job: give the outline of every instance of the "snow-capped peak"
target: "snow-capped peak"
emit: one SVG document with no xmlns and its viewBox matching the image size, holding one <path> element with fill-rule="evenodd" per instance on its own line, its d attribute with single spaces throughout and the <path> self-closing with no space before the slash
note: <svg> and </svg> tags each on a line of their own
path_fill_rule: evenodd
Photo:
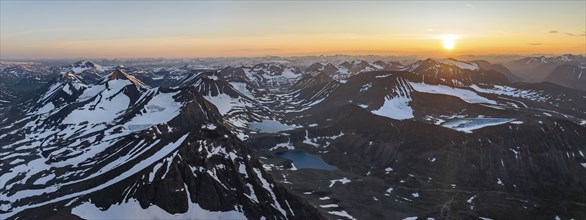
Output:
<svg viewBox="0 0 586 220">
<path fill-rule="evenodd" d="M 61 78 L 60 80 L 61 82 L 70 83 L 83 83 L 83 81 L 75 72 L 71 70 L 71 71 L 66 72 L 61 74 Z"/>
<path fill-rule="evenodd" d="M 71 65 L 71 71 L 72 71 L 79 74 L 80 73 L 84 72 L 85 70 L 92 69 L 101 69 L 101 66 L 91 61 L 80 60 L 72 64 Z"/>
<path fill-rule="evenodd" d="M 529 65 L 534 64 L 540 64 L 557 63 L 561 63 L 574 62 L 581 63 L 585 62 L 585 57 L 581 55 L 565 54 L 560 56 L 545 57 L 547 56 L 532 57 L 528 57 L 521 60 L 520 61 L 524 63 Z"/>
</svg>

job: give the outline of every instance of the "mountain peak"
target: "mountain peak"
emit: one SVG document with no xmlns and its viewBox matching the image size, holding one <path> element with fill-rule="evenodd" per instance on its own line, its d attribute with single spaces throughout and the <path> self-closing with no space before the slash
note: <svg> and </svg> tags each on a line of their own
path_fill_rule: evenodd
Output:
<svg viewBox="0 0 586 220">
<path fill-rule="evenodd" d="M 566 54 L 562 54 L 564 55 L 547 57 L 546 56 L 532 57 L 527 57 L 516 61 L 512 61 L 511 63 L 516 62 L 518 62 L 530 65 L 536 65 L 553 63 L 555 64 L 559 64 L 571 62 L 575 63 L 586 62 L 584 56 L 580 55 Z"/>
<path fill-rule="evenodd" d="M 108 76 L 106 81 L 117 80 L 127 80 L 138 86 L 143 87 L 148 87 L 144 83 L 135 77 L 123 71 L 122 69 L 118 68 L 114 71 Z"/>
<path fill-rule="evenodd" d="M 73 70 L 69 70 L 71 71 L 66 72 L 61 75 L 61 82 L 68 83 L 83 83 L 83 81 Z"/>
<path fill-rule="evenodd" d="M 420 64 L 437 65 L 441 66 L 442 65 L 454 66 L 460 69 L 475 70 L 475 71 L 480 69 L 479 68 L 477 64 L 460 61 L 454 58 L 440 59 L 436 59 L 428 58 L 422 62 L 416 62 L 416 64 L 418 63 Z"/>
<path fill-rule="evenodd" d="M 75 72 L 76 73 L 81 73 L 87 70 L 94 69 L 100 69 L 101 71 L 101 66 L 91 61 L 81 60 L 70 65 L 71 71 Z"/>
<path fill-rule="evenodd" d="M 72 64 L 72 67 L 79 67 L 94 68 L 100 66 L 91 61 L 81 60 L 79 61 L 78 61 Z"/>
<path fill-rule="evenodd" d="M 306 69 L 307 72 L 314 71 L 318 71 L 323 69 L 325 65 L 319 62 L 316 62 L 312 64 L 308 67 Z"/>
</svg>

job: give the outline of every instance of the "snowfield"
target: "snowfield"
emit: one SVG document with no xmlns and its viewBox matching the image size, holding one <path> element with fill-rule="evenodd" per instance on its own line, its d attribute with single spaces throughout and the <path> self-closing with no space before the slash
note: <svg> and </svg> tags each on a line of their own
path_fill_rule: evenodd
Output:
<svg viewBox="0 0 586 220">
<path fill-rule="evenodd" d="M 486 104 L 497 104 L 496 101 L 485 98 L 472 91 L 458 88 L 455 88 L 443 85 L 432 85 L 421 83 L 416 83 L 410 82 L 411 87 L 418 92 L 436 94 L 440 94 L 454 96 L 459 98 L 468 103 L 475 104 L 483 103 Z"/>
<path fill-rule="evenodd" d="M 414 118 L 413 109 L 409 106 L 410 98 L 403 96 L 399 96 L 391 98 L 385 97 L 385 101 L 383 105 L 378 109 L 371 112 L 374 114 L 398 120 L 402 120 Z"/>
</svg>

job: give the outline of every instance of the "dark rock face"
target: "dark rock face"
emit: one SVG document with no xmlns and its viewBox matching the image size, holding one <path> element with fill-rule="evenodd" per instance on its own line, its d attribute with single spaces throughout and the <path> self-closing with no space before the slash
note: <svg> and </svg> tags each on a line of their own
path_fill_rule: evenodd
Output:
<svg viewBox="0 0 586 220">
<path fill-rule="evenodd" d="M 314 63 L 304 70 L 306 71 L 304 72 L 309 73 L 309 75 L 315 75 L 322 74 L 322 73 L 329 77 L 336 74 L 338 72 L 338 68 L 334 65 L 330 63 L 323 64 L 321 63 Z"/>
<path fill-rule="evenodd" d="M 380 67 L 383 67 L 380 69 L 388 69 L 391 65 L 392 67 L 392 65 L 379 60 L 379 61 L 372 62 L 374 63 L 372 64 Z"/>
<path fill-rule="evenodd" d="M 583 218 L 584 186 L 586 181 L 582 164 L 586 161 L 580 153 L 586 151 L 583 144 L 586 133 L 586 128 L 567 121 L 556 119 L 528 118 L 524 124 L 489 127 L 466 134 L 442 127 L 416 121 L 398 121 L 374 115 L 355 105 L 349 104 L 338 109 L 330 121 L 319 121 L 320 127 L 288 132 L 290 141 L 300 148 L 306 135 L 317 143 L 320 147 L 306 146 L 322 155 L 328 164 L 335 165 L 339 170 L 334 173 L 316 173 L 312 170 L 291 171 L 283 170 L 274 172 L 292 182 L 291 189 L 300 193 L 315 192 L 305 197 L 314 204 L 326 205 L 334 202 L 356 218 L 402 218 L 414 216 L 440 218 L 475 218 L 489 216 L 493 218 L 533 218 L 552 217 Z M 259 139 L 250 139 L 255 146 L 273 145 L 284 142 L 276 137 L 266 137 Z M 347 184 L 331 186 L 330 180 L 338 179 L 346 177 L 353 181 Z M 328 138 L 339 134 L 345 134 L 333 140 Z M 325 197 L 333 199 L 326 201 L 319 199 Z"/>
<path fill-rule="evenodd" d="M 216 105 L 219 109 L 222 109 L 221 113 L 227 123 L 231 124 L 235 130 L 242 134 L 246 123 L 256 122 L 271 117 L 272 113 L 270 109 L 262 105 L 256 98 L 267 90 L 258 89 L 247 80 L 229 75 L 220 75 L 224 72 L 218 71 L 210 71 L 205 72 L 190 74 L 178 82 L 177 87 L 190 87 L 194 89 L 200 94 L 204 96 L 211 102 Z"/>
<path fill-rule="evenodd" d="M 204 72 L 202 73 L 195 73 L 188 76 L 181 80 L 177 85 L 179 87 L 188 87 L 192 86 L 201 94 L 208 96 L 217 96 L 221 94 L 226 94 L 231 97 L 235 98 L 240 97 L 249 98 L 242 94 L 237 90 L 232 87 L 227 81 L 222 78 L 218 77 L 219 74 L 212 72 Z"/>
<path fill-rule="evenodd" d="M 123 71 L 122 69 L 118 68 L 107 77 L 107 80 L 127 80 L 131 82 L 136 85 L 141 86 L 147 86 L 135 77 Z"/>
<path fill-rule="evenodd" d="M 301 77 L 303 72 L 298 67 L 288 66 L 282 64 L 266 63 L 262 63 L 251 66 L 226 67 L 219 70 L 215 75 L 229 82 L 242 82 L 255 89 L 280 89 L 283 87 L 288 87 Z"/>
<path fill-rule="evenodd" d="M 0 83 L 0 112 L 4 110 L 5 108 L 9 106 L 12 101 L 16 99 L 16 96 L 2 83 Z"/>
<path fill-rule="evenodd" d="M 30 167 L 29 161 L 45 161 L 26 174 L 31 177 L 19 176 L 3 184 L 0 192 L 6 200 L 1 202 L 2 207 L 0 211 L 6 218 L 39 218 L 43 216 L 60 216 L 66 218 L 74 218 L 75 208 L 84 204 L 104 210 L 135 200 L 144 208 L 155 205 L 168 213 L 183 213 L 196 204 L 204 210 L 220 212 L 233 211 L 254 220 L 263 217 L 270 219 L 318 219 L 322 216 L 313 208 L 280 186 L 266 173 L 254 154 L 249 148 L 231 133 L 215 106 L 203 98 L 194 87 L 170 89 L 160 88 L 149 89 L 142 86 L 142 82 L 118 69 L 109 75 L 101 84 L 83 86 L 74 75 L 64 75 L 50 85 L 41 99 L 33 101 L 41 108 L 32 108 L 30 117 L 11 125 L 14 135 L 2 135 L 3 155 L 9 152 L 20 154 L 1 165 L 0 175 L 9 175 L 17 167 Z M 106 120 L 72 117 L 80 111 L 107 113 L 102 105 L 122 109 Z M 176 116 L 150 124 L 141 124 L 158 117 L 173 115 L 172 108 L 177 108 Z M 41 190 L 47 193 L 25 195 L 21 193 L 31 189 Z M 71 84 L 77 82 L 79 90 L 69 91 Z M 62 138 L 52 139 L 38 138 L 42 134 Z M 160 116 L 161 111 L 170 111 Z M 23 126 L 32 123 L 38 126 Z M 7 131 L 3 125 L 2 134 Z M 48 210 L 57 210 L 58 214 Z"/>
<path fill-rule="evenodd" d="M 562 65 L 557 67 L 547 76 L 546 80 L 553 83 L 573 89 L 577 89 L 582 91 L 586 91 L 586 68 L 575 65 Z"/>
<path fill-rule="evenodd" d="M 428 77 L 445 80 L 448 85 L 459 86 L 459 83 L 467 85 L 475 83 L 500 84 L 508 84 L 509 82 L 508 78 L 501 73 L 494 70 L 485 70 L 478 67 L 474 69 L 467 69 L 448 63 L 441 62 L 431 59 L 427 59 L 411 64 L 407 69 L 408 71 Z M 448 61 L 460 63 L 466 65 L 478 65 L 474 63 L 468 63 L 452 59 Z"/>
<path fill-rule="evenodd" d="M 315 76 L 311 75 L 305 76 L 289 88 L 292 91 L 294 91 L 293 94 L 306 103 L 311 103 L 323 99 L 329 95 L 334 89 L 340 85 L 340 83 L 334 80 L 325 73 L 321 73 Z"/>
<path fill-rule="evenodd" d="M 62 70 L 63 69 L 67 72 L 71 72 L 76 74 L 86 82 L 89 83 L 96 83 L 100 81 L 103 77 L 105 74 L 106 76 L 105 70 L 99 65 L 91 61 L 80 60 L 68 66 L 63 67 Z"/>
<path fill-rule="evenodd" d="M 415 122 L 389 123 L 388 129 L 377 119 L 364 114 L 360 121 L 351 121 L 350 116 L 358 115 L 359 107 L 349 111 L 341 111 L 334 128 L 338 128 L 346 133 L 354 132 L 354 134 L 337 139 L 327 147 L 328 152 L 324 157 L 330 162 L 340 168 L 363 174 L 369 171 L 385 180 L 394 192 L 404 195 L 419 192 L 421 199 L 414 198 L 414 204 L 426 204 L 428 212 L 440 212 L 431 216 L 463 218 L 468 212 L 454 206 L 450 211 L 431 208 L 435 202 L 439 206 L 449 199 L 437 201 L 433 198 L 442 197 L 441 189 L 455 193 L 463 192 L 469 195 L 468 199 L 478 193 L 478 198 L 487 197 L 482 206 L 495 203 L 504 205 L 502 209 L 520 212 L 514 216 L 529 216 L 540 217 L 537 210 L 542 209 L 580 218 L 584 217 L 580 205 L 567 205 L 568 210 L 557 209 L 547 200 L 562 201 L 566 203 L 583 203 L 586 179 L 584 174 L 585 170 L 580 164 L 585 158 L 572 156 L 584 152 L 583 141 L 586 131 L 583 127 L 564 121 L 552 121 L 532 124 L 512 125 L 503 128 L 491 127 L 466 135 L 441 128 L 437 128 Z M 516 201 L 509 201 L 502 195 L 490 195 L 492 191 L 523 197 L 539 205 L 519 210 Z M 488 213 L 497 218 L 508 218 L 506 214 L 492 212 L 487 206 L 473 212 L 479 216 Z M 389 175 L 385 173 L 385 167 L 393 167 Z M 343 161 L 354 161 L 352 164 Z M 470 205 L 478 207 L 477 203 Z M 373 131 L 379 127 L 380 131 Z"/>
</svg>

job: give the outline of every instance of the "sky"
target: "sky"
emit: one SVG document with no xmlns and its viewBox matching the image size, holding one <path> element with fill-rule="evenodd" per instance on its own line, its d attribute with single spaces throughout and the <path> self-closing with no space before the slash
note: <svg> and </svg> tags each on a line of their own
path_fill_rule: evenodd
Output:
<svg viewBox="0 0 586 220">
<path fill-rule="evenodd" d="M 186 57 L 239 57 L 272 55 L 285 56 L 346 54 L 353 55 L 400 55 L 447 56 L 461 54 L 543 54 L 586 53 L 586 1 L 360 1 L 120 1 L 34 1 L 29 0 L 13 1 L 0 0 L 0 59 L 31 58 L 128 58 L 161 57 L 173 58 Z"/>
</svg>

